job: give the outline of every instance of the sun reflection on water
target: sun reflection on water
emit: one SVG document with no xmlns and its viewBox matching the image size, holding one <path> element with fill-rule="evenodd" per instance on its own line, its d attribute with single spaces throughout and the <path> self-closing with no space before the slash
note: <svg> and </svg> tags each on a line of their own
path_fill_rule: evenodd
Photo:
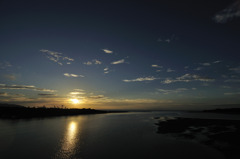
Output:
<svg viewBox="0 0 240 159">
<path fill-rule="evenodd" d="M 65 159 L 71 158 L 72 155 L 73 157 L 77 150 L 76 145 L 78 141 L 79 136 L 78 135 L 78 123 L 73 121 L 71 121 L 67 126 L 64 136 L 64 137 L 61 143 L 61 147 L 59 151 L 56 156 L 56 158 L 60 158 Z"/>
</svg>

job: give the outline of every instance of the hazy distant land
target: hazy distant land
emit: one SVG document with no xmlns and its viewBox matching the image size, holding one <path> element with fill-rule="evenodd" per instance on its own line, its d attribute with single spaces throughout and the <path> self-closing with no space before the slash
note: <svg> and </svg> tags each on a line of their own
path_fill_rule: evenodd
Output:
<svg viewBox="0 0 240 159">
<path fill-rule="evenodd" d="M 40 107 L 34 108 L 26 107 L 18 105 L 10 104 L 0 104 L 0 118 L 5 119 L 13 119 L 32 118 L 50 117 L 59 116 L 69 116 L 74 115 L 93 114 L 109 113 L 116 112 L 121 112 L 119 111 L 109 111 L 97 110 L 89 108 L 78 109 L 58 108 L 52 108 Z"/>
</svg>

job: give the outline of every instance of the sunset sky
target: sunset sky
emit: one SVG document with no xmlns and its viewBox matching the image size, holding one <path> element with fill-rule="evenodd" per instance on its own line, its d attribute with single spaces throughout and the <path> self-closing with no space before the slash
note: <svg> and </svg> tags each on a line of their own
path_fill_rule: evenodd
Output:
<svg viewBox="0 0 240 159">
<path fill-rule="evenodd" d="M 140 0 L 136 1 L 126 0 L 113 0 L 109 1 L 93 0 L 57 0 L 0 0 L 0 7 L 0 88 L 0 103 L 12 103 L 27 106 L 62 106 L 80 108 L 112 109 L 202 109 L 209 105 L 230 104 L 240 104 L 240 1 L 232 0 L 213 0 L 209 1 L 199 0 Z"/>
</svg>

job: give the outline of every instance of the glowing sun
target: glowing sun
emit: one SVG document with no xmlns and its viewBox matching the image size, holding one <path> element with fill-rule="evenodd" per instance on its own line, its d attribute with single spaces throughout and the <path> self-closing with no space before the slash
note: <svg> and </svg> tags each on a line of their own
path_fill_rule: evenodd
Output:
<svg viewBox="0 0 240 159">
<path fill-rule="evenodd" d="M 78 99 L 70 99 L 70 101 L 74 104 L 78 104 L 82 102 Z"/>
</svg>

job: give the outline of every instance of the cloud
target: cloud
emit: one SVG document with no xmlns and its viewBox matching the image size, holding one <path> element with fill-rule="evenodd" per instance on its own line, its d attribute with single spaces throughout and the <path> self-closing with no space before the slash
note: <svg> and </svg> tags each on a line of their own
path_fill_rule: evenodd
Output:
<svg viewBox="0 0 240 159">
<path fill-rule="evenodd" d="M 52 94 L 42 93 L 37 94 L 40 96 L 56 96 L 56 94 Z"/>
<path fill-rule="evenodd" d="M 4 97 L 8 96 L 8 93 L 4 92 L 0 92 L 0 97 Z"/>
<path fill-rule="evenodd" d="M 13 80 L 12 81 L 16 80 L 16 76 L 14 75 L 8 74 L 10 75 L 3 75 L 3 77 L 9 80 Z"/>
<path fill-rule="evenodd" d="M 166 38 L 157 38 L 159 39 L 156 41 L 161 42 L 169 43 L 175 40 L 177 40 L 177 38 L 174 34 L 170 37 Z"/>
<path fill-rule="evenodd" d="M 213 62 L 215 64 L 223 62 L 219 60 L 218 60 Z"/>
<path fill-rule="evenodd" d="M 235 83 L 236 82 L 240 82 L 240 79 L 230 79 L 223 81 L 226 82 L 231 82 Z"/>
<path fill-rule="evenodd" d="M 105 53 L 110 54 L 114 53 L 113 52 L 113 51 L 106 49 L 102 49 Z"/>
<path fill-rule="evenodd" d="M 104 73 L 107 74 L 109 73 L 109 68 L 107 67 L 105 68 L 104 69 Z"/>
<path fill-rule="evenodd" d="M 172 70 L 170 67 L 169 69 L 168 67 L 167 72 L 175 72 L 175 70 Z"/>
<path fill-rule="evenodd" d="M 233 68 L 229 68 L 230 71 L 234 71 L 238 73 L 240 73 L 240 66 Z"/>
<path fill-rule="evenodd" d="M 49 60 L 54 61 L 54 62 L 60 64 L 58 65 L 63 65 L 63 62 L 67 61 L 66 62 L 67 64 L 71 64 L 71 61 L 74 61 L 74 59 L 69 57 L 63 56 L 63 54 L 61 53 L 48 50 L 43 49 L 39 51 L 43 53 L 44 53 Z"/>
<path fill-rule="evenodd" d="M 94 96 L 89 96 L 86 98 L 95 99 L 101 99 L 106 97 L 103 95 L 96 95 Z"/>
<path fill-rule="evenodd" d="M 199 63 L 203 66 L 211 66 L 211 64 L 209 63 Z"/>
<path fill-rule="evenodd" d="M 217 23 L 225 23 L 233 19 L 233 18 L 237 18 L 240 17 L 240 0 L 235 1 L 233 4 L 230 5 L 226 8 L 216 14 L 213 18 L 213 20 Z"/>
<path fill-rule="evenodd" d="M 84 77 L 86 76 L 73 74 L 66 73 L 62 74 L 67 77 Z"/>
<path fill-rule="evenodd" d="M 13 67 L 12 66 L 9 62 L 0 62 L 0 69 L 5 69 L 9 67 Z"/>
<path fill-rule="evenodd" d="M 224 93 L 224 95 L 240 95 L 240 92 L 226 92 L 228 93 Z"/>
<path fill-rule="evenodd" d="M 34 86 L 29 85 L 31 86 L 23 85 L 12 85 L 0 84 L 0 89 L 17 89 L 32 90 L 36 91 L 51 92 L 56 92 L 56 90 L 47 89 L 43 88 L 38 88 Z"/>
<path fill-rule="evenodd" d="M 199 71 L 203 69 L 203 67 L 198 67 L 195 69 L 193 70 Z"/>
<path fill-rule="evenodd" d="M 84 62 L 83 64 L 87 65 L 91 65 L 94 64 L 90 61 L 86 61 L 88 62 Z"/>
<path fill-rule="evenodd" d="M 161 82 L 164 84 L 168 84 L 178 82 L 190 82 L 194 81 L 209 82 L 213 82 L 216 80 L 207 77 L 203 77 L 198 75 L 192 74 L 194 75 L 190 74 L 185 74 L 185 75 L 178 77 L 175 79 L 168 78 L 165 80 Z"/>
<path fill-rule="evenodd" d="M 158 91 L 163 93 L 164 94 L 177 93 L 184 92 L 182 91 L 186 91 L 189 89 L 185 88 L 178 88 L 174 90 L 162 89 L 157 89 Z"/>
<path fill-rule="evenodd" d="M 138 78 L 129 80 L 128 79 L 122 80 L 125 82 L 139 82 L 148 81 L 152 81 L 157 79 L 159 78 L 151 77 L 142 77 Z"/>
<path fill-rule="evenodd" d="M 82 95 L 87 93 L 80 91 L 75 91 L 68 93 L 71 95 L 80 95 L 81 94 Z"/>
<path fill-rule="evenodd" d="M 163 68 L 163 66 L 159 66 L 159 65 L 154 64 L 152 65 L 151 66 L 151 67 L 158 68 Z"/>
<path fill-rule="evenodd" d="M 96 59 L 93 60 L 96 65 L 98 64 L 102 64 L 102 62 Z"/>
<path fill-rule="evenodd" d="M 221 86 L 222 87 L 220 88 L 229 89 L 233 87 L 227 86 Z"/>
<path fill-rule="evenodd" d="M 94 59 L 91 61 L 89 61 L 82 63 L 86 65 L 91 65 L 96 64 L 94 65 L 102 64 L 102 62 L 100 60 Z"/>
<path fill-rule="evenodd" d="M 110 64 L 120 64 L 125 62 L 125 60 L 124 59 L 120 59 L 122 60 L 115 61 Z"/>
</svg>

